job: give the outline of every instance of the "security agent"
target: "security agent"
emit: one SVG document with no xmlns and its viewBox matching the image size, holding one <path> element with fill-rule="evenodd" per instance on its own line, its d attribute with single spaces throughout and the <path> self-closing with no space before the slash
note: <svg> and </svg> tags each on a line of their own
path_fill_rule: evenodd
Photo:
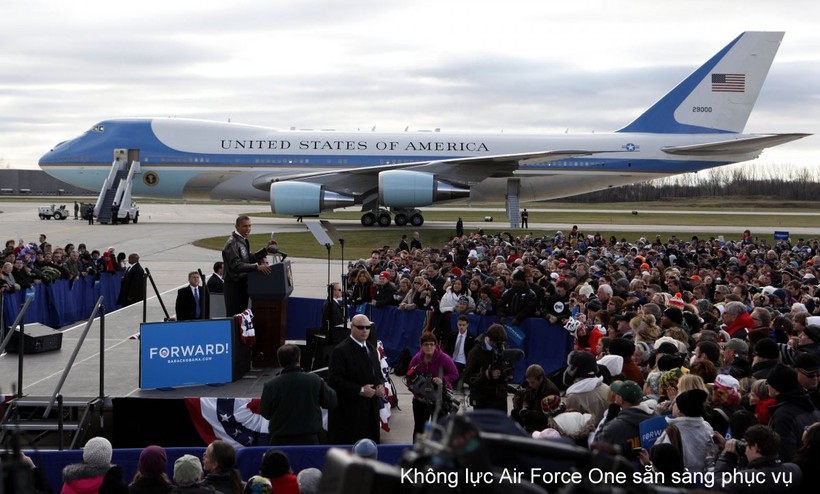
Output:
<svg viewBox="0 0 820 494">
<path fill-rule="evenodd" d="M 297 345 L 285 344 L 277 350 L 277 358 L 282 367 L 281 373 L 265 383 L 261 398 L 261 415 L 269 421 L 270 445 L 313 445 L 320 444 L 320 437 L 323 433 L 321 408 L 332 409 L 337 405 L 336 391 L 329 386 L 316 374 L 303 372 L 301 368 L 301 352 Z"/>
</svg>

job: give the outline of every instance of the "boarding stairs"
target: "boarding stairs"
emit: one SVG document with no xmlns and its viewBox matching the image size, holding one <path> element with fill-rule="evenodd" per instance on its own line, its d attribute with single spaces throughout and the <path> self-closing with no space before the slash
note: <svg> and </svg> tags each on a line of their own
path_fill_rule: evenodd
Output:
<svg viewBox="0 0 820 494">
<path fill-rule="evenodd" d="M 505 199 L 506 214 L 510 224 L 510 228 L 519 228 L 520 208 L 519 196 L 520 192 L 520 179 L 516 178 L 507 180 L 507 189 Z"/>
<path fill-rule="evenodd" d="M 126 222 L 129 217 L 132 203 L 132 191 L 134 176 L 140 172 L 140 162 L 135 160 L 129 163 L 126 150 L 116 150 L 114 160 L 108 176 L 101 189 L 93 211 L 99 223 L 108 224 L 120 222 Z M 115 203 L 118 207 L 117 218 L 113 218 Z"/>
<path fill-rule="evenodd" d="M 14 437 L 19 445 L 24 448 L 49 449 L 77 449 L 83 444 L 96 410 L 102 413 L 104 403 L 98 398 L 64 398 L 58 394 L 54 400 L 50 397 L 23 396 L 15 398 L 3 404 L 5 410 L 0 427 L 0 447 L 10 448 Z"/>
</svg>

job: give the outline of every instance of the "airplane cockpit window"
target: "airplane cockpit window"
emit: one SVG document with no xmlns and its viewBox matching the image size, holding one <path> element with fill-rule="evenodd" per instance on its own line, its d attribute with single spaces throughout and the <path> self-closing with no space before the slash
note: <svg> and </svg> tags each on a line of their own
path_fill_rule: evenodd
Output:
<svg viewBox="0 0 820 494">
<path fill-rule="evenodd" d="M 104 132 L 104 125 L 100 124 L 97 124 L 90 129 L 90 132 Z"/>
</svg>

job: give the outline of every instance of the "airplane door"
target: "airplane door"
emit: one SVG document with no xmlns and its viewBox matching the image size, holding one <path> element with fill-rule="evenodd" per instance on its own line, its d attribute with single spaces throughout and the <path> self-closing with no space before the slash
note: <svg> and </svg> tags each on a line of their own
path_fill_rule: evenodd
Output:
<svg viewBox="0 0 820 494">
<path fill-rule="evenodd" d="M 130 168 L 130 164 L 136 161 L 140 161 L 140 150 L 138 149 L 128 149 L 128 151 L 127 162 Z"/>
</svg>

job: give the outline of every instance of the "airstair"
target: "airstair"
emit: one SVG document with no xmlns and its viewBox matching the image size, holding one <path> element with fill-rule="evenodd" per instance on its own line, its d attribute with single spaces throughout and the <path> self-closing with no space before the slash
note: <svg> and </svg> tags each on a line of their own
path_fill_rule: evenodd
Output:
<svg viewBox="0 0 820 494">
<path fill-rule="evenodd" d="M 520 208 L 519 198 L 520 190 L 520 179 L 516 178 L 514 179 L 508 179 L 505 200 L 506 213 L 510 224 L 510 228 L 519 228 Z"/>
<path fill-rule="evenodd" d="M 101 189 L 93 211 L 99 223 L 108 224 L 120 222 L 126 222 L 131 219 L 132 191 L 134 176 L 140 172 L 140 163 L 138 159 L 138 152 L 133 154 L 134 150 L 116 149 L 114 153 L 114 160 L 108 176 Z M 131 159 L 134 154 L 136 159 Z M 113 217 L 116 211 L 117 217 Z"/>
</svg>

